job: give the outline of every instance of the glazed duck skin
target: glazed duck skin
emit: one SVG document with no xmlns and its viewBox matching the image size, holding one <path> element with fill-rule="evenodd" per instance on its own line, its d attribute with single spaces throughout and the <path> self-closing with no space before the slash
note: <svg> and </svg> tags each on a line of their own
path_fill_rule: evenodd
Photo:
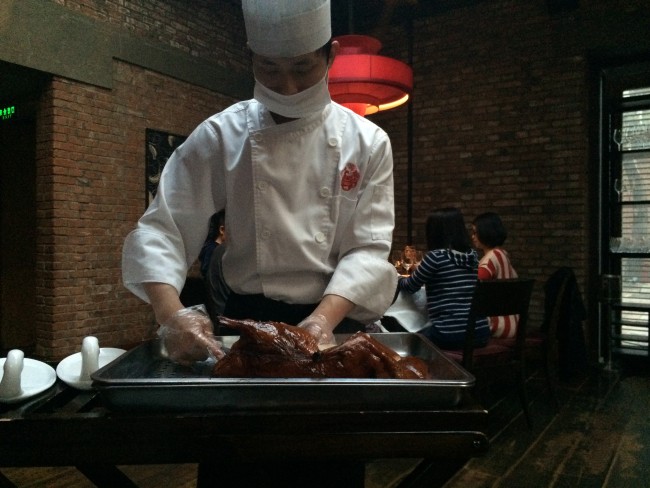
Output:
<svg viewBox="0 0 650 488">
<path fill-rule="evenodd" d="M 377 378 L 420 379 L 428 377 L 428 365 L 422 360 L 415 357 L 404 358 L 366 333 L 358 332 L 341 344 L 319 352 L 317 341 L 304 329 L 278 322 L 259 322 L 251 320 L 235 320 L 222 317 L 220 323 L 240 332 L 240 338 L 232 347 L 229 353 L 217 362 L 213 370 L 213 375 L 220 377 L 313 378 Z"/>
</svg>

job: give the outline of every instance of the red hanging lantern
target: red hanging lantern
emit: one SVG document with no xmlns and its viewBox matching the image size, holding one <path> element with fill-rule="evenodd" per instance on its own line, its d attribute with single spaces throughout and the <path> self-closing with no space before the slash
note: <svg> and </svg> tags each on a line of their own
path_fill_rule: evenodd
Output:
<svg viewBox="0 0 650 488">
<path fill-rule="evenodd" d="M 403 104 L 408 100 L 413 86 L 413 76 L 411 67 L 400 61 L 377 54 L 382 46 L 380 41 L 372 37 L 361 35 L 345 35 L 333 38 L 341 44 L 339 51 L 329 71 L 328 83 L 330 94 L 333 100 L 353 110 L 363 116 L 390 109 Z"/>
</svg>

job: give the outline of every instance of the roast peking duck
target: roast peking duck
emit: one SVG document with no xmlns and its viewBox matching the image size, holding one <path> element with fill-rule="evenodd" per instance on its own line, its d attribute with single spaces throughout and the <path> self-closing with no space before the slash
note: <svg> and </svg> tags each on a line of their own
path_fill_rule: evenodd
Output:
<svg viewBox="0 0 650 488">
<path fill-rule="evenodd" d="M 358 332 L 339 345 L 320 351 L 316 339 L 304 329 L 279 322 L 260 322 L 252 320 L 237 320 L 220 317 L 220 323 L 239 332 L 240 337 L 227 354 L 215 364 L 212 375 L 220 377 L 315 378 L 376 378 L 421 379 L 428 377 L 428 364 L 420 358 L 410 356 L 402 357 L 394 351 L 366 333 Z"/>
</svg>

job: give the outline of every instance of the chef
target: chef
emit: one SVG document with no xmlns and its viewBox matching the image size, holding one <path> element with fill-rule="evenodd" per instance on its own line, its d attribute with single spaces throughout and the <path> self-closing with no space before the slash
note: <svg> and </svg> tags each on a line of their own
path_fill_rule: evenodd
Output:
<svg viewBox="0 0 650 488">
<path fill-rule="evenodd" d="M 123 249 L 123 277 L 126 287 L 153 307 L 170 359 L 183 363 L 224 355 L 213 336 L 211 321 L 200 312 L 183 307 L 179 297 L 188 269 L 199 254 L 211 215 L 225 208 L 228 238 L 223 259 L 223 275 L 232 292 L 223 315 L 233 318 L 282 321 L 305 328 L 324 345 L 333 343 L 333 331 L 350 331 L 379 318 L 391 303 L 396 286 L 394 267 L 387 261 L 394 223 L 392 146 L 385 132 L 368 120 L 331 101 L 326 76 L 340 46 L 331 39 L 330 0 L 243 0 L 242 5 L 255 82 L 254 98 L 233 105 L 201 123 L 168 160 L 159 183 L 156 198 L 127 237 Z"/>
</svg>

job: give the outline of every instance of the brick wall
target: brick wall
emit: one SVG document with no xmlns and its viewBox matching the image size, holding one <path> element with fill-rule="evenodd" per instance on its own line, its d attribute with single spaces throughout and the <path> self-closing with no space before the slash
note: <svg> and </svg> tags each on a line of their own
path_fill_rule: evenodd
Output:
<svg viewBox="0 0 650 488">
<path fill-rule="evenodd" d="M 230 104 L 232 100 L 124 63 L 115 62 L 115 88 L 106 90 L 61 79 L 54 79 L 45 103 L 52 102 L 43 123 L 51 125 L 51 139 L 39 140 L 43 157 L 38 160 L 37 202 L 40 234 L 37 239 L 38 322 L 43 324 L 38 333 L 37 353 L 48 357 L 62 356 L 78 349 L 83 336 L 93 334 L 105 345 L 129 344 L 147 338 L 152 332 L 153 318 L 150 309 L 123 288 L 121 281 L 121 251 L 123 240 L 145 209 L 144 165 L 145 157 L 145 128 L 154 128 L 186 136 L 202 120 Z"/>
<path fill-rule="evenodd" d="M 619 2 L 586 1 L 576 10 L 550 16 L 545 1 L 499 1 L 481 2 L 415 23 L 413 44 L 414 90 L 412 99 L 413 121 L 413 243 L 425 248 L 424 221 L 432 208 L 450 205 L 461 207 L 469 224 L 476 214 L 489 210 L 500 213 L 510 233 L 506 246 L 519 273 L 538 279 L 531 309 L 533 326 L 541 323 L 543 307 L 543 283 L 558 266 L 574 266 L 584 297 L 594 303 L 592 291 L 597 273 L 597 257 L 591 243 L 597 238 L 594 193 L 590 188 L 598 179 L 597 152 L 599 143 L 592 130 L 598 122 L 597 78 L 591 75 L 601 65 L 650 57 L 650 45 L 646 30 L 650 22 L 650 7 L 646 1 Z M 373 119 L 390 133 L 396 154 L 396 248 L 407 244 L 406 193 L 406 145 L 407 110 L 400 109 Z M 385 43 L 384 53 L 406 60 L 405 36 L 397 29 Z M 595 348 L 595 324 L 591 316 L 588 335 Z"/>
<path fill-rule="evenodd" d="M 588 162 L 587 131 L 587 68 L 584 50 L 580 46 L 556 41 L 569 19 L 550 19 L 543 2 L 489 2 L 470 10 L 461 10 L 427 23 L 422 27 L 433 34 L 427 38 L 418 37 L 417 53 L 427 52 L 426 57 L 417 55 L 413 63 L 424 68 L 418 71 L 415 116 L 418 121 L 415 170 L 421 182 L 415 189 L 414 201 L 419 209 L 451 204 L 462 207 L 468 221 L 481 212 L 491 210 L 501 215 L 509 231 L 506 247 L 519 274 L 536 278 L 538 282 L 533 308 L 534 322 L 539 323 L 542 303 L 541 284 L 554 269 L 562 265 L 574 266 L 584 288 L 586 275 L 588 230 L 587 179 Z M 418 242 L 423 242 L 423 211 L 414 220 Z"/>
<path fill-rule="evenodd" d="M 201 59 L 218 64 L 224 67 L 240 71 L 248 67 L 248 58 L 242 55 L 245 39 L 241 9 L 241 2 L 237 0 L 56 0 L 49 0 L 72 10 L 85 15 L 92 19 L 123 30 L 146 39 L 159 42 Z"/>
<path fill-rule="evenodd" d="M 79 350 L 82 338 L 91 334 L 97 336 L 101 346 L 112 347 L 131 344 L 150 337 L 154 330 L 152 309 L 125 289 L 121 282 L 121 249 L 125 237 L 145 209 L 145 129 L 150 128 L 186 136 L 204 119 L 233 103 L 233 99 L 114 59 L 112 89 L 105 89 L 55 77 L 43 97 L 38 123 L 37 174 L 37 246 L 36 269 L 37 297 L 37 341 L 35 353 L 39 356 L 58 359 Z M 160 40 L 208 58 L 217 57 L 234 69 L 241 70 L 249 63 L 239 43 L 236 57 L 233 41 L 242 38 L 237 8 L 213 10 L 210 19 L 205 11 L 194 24 L 197 12 L 209 6 L 211 2 L 66 2 L 59 2 L 99 20 L 120 23 L 142 35 L 158 35 Z M 233 31 L 226 42 L 226 25 Z M 224 26 L 218 29 L 210 26 L 211 21 Z"/>
</svg>

